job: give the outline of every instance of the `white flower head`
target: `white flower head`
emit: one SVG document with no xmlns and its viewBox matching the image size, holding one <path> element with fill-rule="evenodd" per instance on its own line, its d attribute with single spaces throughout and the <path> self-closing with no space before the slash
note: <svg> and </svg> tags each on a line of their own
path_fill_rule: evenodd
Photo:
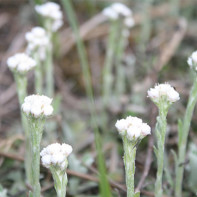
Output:
<svg viewBox="0 0 197 197">
<path fill-rule="evenodd" d="M 193 52 L 191 56 L 188 58 L 187 62 L 191 69 L 195 69 L 193 70 L 197 71 L 197 51 Z"/>
<path fill-rule="evenodd" d="M 18 53 L 13 56 L 9 57 L 7 61 L 7 64 L 10 69 L 10 70 L 15 71 L 22 74 L 25 73 L 26 73 L 30 70 L 36 66 L 36 64 L 35 60 L 28 56 L 27 54 L 23 53 Z"/>
<path fill-rule="evenodd" d="M 106 7 L 108 8 L 105 8 L 102 12 L 103 15 L 112 20 L 114 20 L 118 19 L 118 15 L 116 11 L 115 11 L 110 7 Z"/>
<path fill-rule="evenodd" d="M 135 23 L 133 17 L 133 15 L 131 9 L 130 9 L 125 5 L 121 3 L 113 3 L 112 5 L 106 8 L 102 11 L 103 15 L 104 15 L 108 18 L 112 20 L 116 20 L 120 18 L 124 19 L 123 20 L 124 25 L 128 28 L 129 28 L 133 27 Z"/>
<path fill-rule="evenodd" d="M 115 125 L 118 131 L 121 136 L 127 136 L 128 139 L 132 141 L 132 140 L 141 139 L 147 135 L 151 134 L 151 129 L 149 125 L 145 123 L 140 119 L 136 117 L 128 116 L 126 119 L 122 119 L 117 121 Z"/>
<path fill-rule="evenodd" d="M 42 27 L 33 27 L 31 31 L 26 33 L 25 37 L 28 43 L 27 48 L 27 50 L 26 50 L 28 54 L 31 54 L 36 51 L 39 55 L 41 60 L 44 60 L 46 56 L 47 47 L 49 47 L 50 42 L 46 32 Z"/>
<path fill-rule="evenodd" d="M 57 4 L 53 2 L 47 2 L 47 3 L 40 5 L 36 5 L 35 8 L 36 12 L 45 18 L 51 21 L 51 28 L 53 32 L 56 32 L 63 24 L 63 15 L 60 9 L 60 6 Z"/>
<path fill-rule="evenodd" d="M 155 87 L 154 88 L 150 88 L 147 93 L 148 93 L 148 97 L 149 97 L 154 101 L 152 102 L 158 103 L 163 99 L 164 99 L 171 104 L 172 103 L 173 103 L 179 100 L 180 99 L 179 94 L 170 84 L 164 83 L 166 84 L 161 84 L 155 85 Z"/>
<path fill-rule="evenodd" d="M 125 5 L 121 3 L 113 3 L 115 4 L 111 4 L 113 5 L 111 6 L 114 11 L 115 11 L 120 15 L 127 17 L 132 15 L 132 11 Z"/>
<path fill-rule="evenodd" d="M 54 166 L 60 168 L 61 170 L 65 170 L 67 167 L 67 162 L 68 164 L 67 158 L 71 153 L 73 149 L 72 150 L 72 146 L 69 145 L 64 143 L 64 144 L 63 144 L 56 143 L 52 144 L 43 149 L 40 154 L 42 162 L 42 164 L 47 168 L 51 168 L 49 167 Z"/>
<path fill-rule="evenodd" d="M 31 116 L 35 118 L 42 118 L 50 116 L 53 112 L 53 108 L 51 104 L 52 103 L 52 99 L 46 96 L 42 95 L 30 95 L 32 96 L 28 96 L 24 99 L 24 103 L 22 105 L 22 110 L 26 115 Z"/>
</svg>

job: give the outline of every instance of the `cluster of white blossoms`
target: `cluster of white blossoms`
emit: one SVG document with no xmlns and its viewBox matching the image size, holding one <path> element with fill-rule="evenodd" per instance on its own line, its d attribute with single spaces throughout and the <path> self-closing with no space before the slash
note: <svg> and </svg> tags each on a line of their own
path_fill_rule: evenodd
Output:
<svg viewBox="0 0 197 197">
<path fill-rule="evenodd" d="M 53 32 L 56 32 L 63 24 L 63 15 L 60 9 L 60 6 L 57 4 L 53 2 L 47 2 L 47 3 L 40 5 L 35 6 L 35 8 L 36 12 L 42 16 L 46 19 L 48 19 L 51 23 L 51 27 Z"/>
<path fill-rule="evenodd" d="M 188 59 L 187 62 L 191 69 L 193 69 L 197 71 L 197 51 L 195 51 L 195 53 L 194 51 Z"/>
<path fill-rule="evenodd" d="M 151 129 L 149 125 L 145 123 L 143 123 L 141 119 L 136 117 L 128 116 L 126 119 L 122 119 L 117 121 L 115 125 L 115 126 L 119 132 L 119 133 L 121 136 L 125 136 L 125 134 L 130 141 L 135 140 L 139 138 L 142 138 L 150 134 L 151 134 Z"/>
<path fill-rule="evenodd" d="M 24 99 L 24 103 L 22 105 L 22 110 L 26 115 L 30 115 L 34 117 L 35 118 L 46 117 L 52 115 L 53 112 L 53 108 L 51 104 L 52 103 L 52 99 L 46 96 L 42 95 L 31 95 L 29 96 L 28 96 Z"/>
<path fill-rule="evenodd" d="M 41 60 L 44 60 L 46 56 L 47 47 L 49 47 L 49 44 L 50 42 L 46 32 L 42 27 L 33 27 L 31 31 L 26 33 L 25 37 L 28 43 L 27 48 L 27 50 L 26 50 L 28 54 L 31 54 L 36 51 L 38 53 Z"/>
<path fill-rule="evenodd" d="M 67 167 L 67 158 L 71 153 L 73 149 L 71 148 L 73 147 L 69 145 L 64 143 L 62 145 L 58 143 L 53 143 L 55 144 L 52 144 L 43 149 L 40 154 L 42 162 L 42 163 L 46 168 L 50 168 L 51 164 L 53 166 L 59 167 L 61 170 L 65 170 Z"/>
<path fill-rule="evenodd" d="M 128 7 L 121 3 L 115 3 L 113 4 L 109 7 L 105 8 L 102 12 L 105 16 L 112 20 L 116 20 L 122 17 L 123 19 L 123 21 L 126 27 L 130 28 L 134 26 L 135 22 L 134 23 L 133 15 L 131 9 L 128 8 Z"/>
<path fill-rule="evenodd" d="M 7 64 L 10 69 L 10 70 L 15 71 L 21 73 L 25 73 L 27 72 L 36 66 L 36 61 L 27 55 L 28 54 L 22 53 L 18 53 L 13 56 L 9 57 L 7 61 Z"/>
<path fill-rule="evenodd" d="M 170 84 L 164 83 L 166 84 L 161 84 L 155 85 L 155 87 L 154 88 L 150 88 L 150 90 L 148 90 L 148 97 L 149 97 L 154 101 L 152 102 L 159 103 L 159 100 L 160 102 L 162 98 L 165 98 L 168 102 L 173 103 L 179 100 L 180 99 L 179 94 Z"/>
</svg>

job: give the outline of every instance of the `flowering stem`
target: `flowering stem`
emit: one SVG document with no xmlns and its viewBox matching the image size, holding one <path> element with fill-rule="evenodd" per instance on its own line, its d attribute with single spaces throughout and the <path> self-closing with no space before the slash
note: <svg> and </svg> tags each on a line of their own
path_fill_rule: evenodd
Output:
<svg viewBox="0 0 197 197">
<path fill-rule="evenodd" d="M 50 169 L 52 173 L 53 178 L 55 183 L 55 188 L 57 193 L 57 197 L 65 197 L 66 195 L 66 189 L 68 181 L 66 172 L 64 171 L 60 171 L 62 170 L 57 169 L 53 166 L 51 166 Z"/>
<path fill-rule="evenodd" d="M 104 65 L 103 74 L 103 98 L 105 106 L 107 104 L 109 100 L 109 96 L 111 95 L 112 84 L 113 80 L 112 69 L 114 54 L 116 48 L 117 42 L 116 42 L 118 30 L 119 25 L 118 21 L 112 21 L 110 26 L 110 30 L 108 43 L 107 47 L 108 46 L 107 50 L 106 57 Z"/>
<path fill-rule="evenodd" d="M 24 114 L 21 112 L 22 127 L 23 127 L 26 139 L 25 144 L 25 170 L 27 178 L 28 183 L 31 184 L 32 179 L 31 174 L 31 159 L 30 154 L 31 152 L 30 147 L 29 134 L 28 129 L 27 120 Z M 14 73 L 14 77 L 16 82 L 17 88 L 18 99 L 19 101 L 20 107 L 24 101 L 25 96 L 26 98 L 27 92 L 27 77 L 25 75 L 21 75 L 17 73 Z"/>
<path fill-rule="evenodd" d="M 100 185 L 101 195 L 103 195 L 111 197 L 111 191 L 109 183 L 107 179 L 106 172 L 106 167 L 104 161 L 103 153 L 102 153 L 100 136 L 98 130 L 98 126 L 95 108 L 94 99 L 94 95 L 91 80 L 91 74 L 89 69 L 88 60 L 84 44 L 80 36 L 79 29 L 74 9 L 73 8 L 72 2 L 69 0 L 62 0 L 62 3 L 64 7 L 66 12 L 74 34 L 75 36 L 78 51 L 80 60 L 81 61 L 82 71 L 84 79 L 86 91 L 86 93 L 90 102 L 89 109 L 89 110 L 91 114 L 91 123 L 93 124 L 94 128 L 96 150 L 98 154 L 98 166 L 100 174 L 100 179 L 99 181 Z"/>
<path fill-rule="evenodd" d="M 133 141 L 128 140 L 126 136 L 123 137 L 124 155 L 124 159 L 125 171 L 126 177 L 127 193 L 127 197 L 133 197 L 135 196 L 134 183 L 135 165 L 136 147 L 135 148 L 136 143 L 132 142 Z"/>
<path fill-rule="evenodd" d="M 163 174 L 164 156 L 164 149 L 165 141 L 166 129 L 167 121 L 166 119 L 168 111 L 168 107 L 166 103 L 165 102 L 161 102 L 161 104 L 159 104 L 159 116 L 157 117 L 157 121 L 155 131 L 157 139 L 157 148 L 155 148 L 155 152 L 157 159 L 157 171 L 155 187 L 155 197 L 162 197 L 163 190 L 162 189 L 162 180 Z"/>
<path fill-rule="evenodd" d="M 123 93 L 125 88 L 124 77 L 124 71 L 122 66 L 122 62 L 125 49 L 126 45 L 126 41 L 127 37 L 125 37 L 125 35 L 123 33 L 124 30 L 127 30 L 127 28 L 121 25 L 122 26 L 118 27 L 122 29 L 118 39 L 119 39 L 119 41 L 116 52 L 116 76 L 117 74 L 116 83 L 116 93 L 118 97 Z"/>
<path fill-rule="evenodd" d="M 38 52 L 35 52 L 34 54 L 34 58 L 37 64 L 35 70 L 35 89 L 37 94 L 42 94 L 42 85 L 43 83 L 42 78 L 43 80 L 42 72 L 41 63 Z"/>
<path fill-rule="evenodd" d="M 175 196 L 177 197 L 181 197 L 182 193 L 182 184 L 183 178 L 184 166 L 186 150 L 187 143 L 189 131 L 190 126 L 193 113 L 195 105 L 197 101 L 197 77 L 195 77 L 195 82 L 194 80 L 193 86 L 190 93 L 189 99 L 184 117 L 183 123 L 179 128 L 179 136 L 178 155 L 178 162 L 176 170 L 176 179 Z"/>
<path fill-rule="evenodd" d="M 43 131 L 45 120 L 43 119 L 28 118 L 28 125 L 30 128 L 31 152 L 32 163 L 31 164 L 32 182 L 33 193 L 33 197 L 40 197 L 40 192 L 41 190 L 39 181 L 40 171 L 40 145 Z"/>
<path fill-rule="evenodd" d="M 52 39 L 52 31 L 50 27 L 51 27 L 50 21 L 46 21 L 45 24 L 45 28 L 47 32 L 49 39 L 50 43 L 47 50 L 46 61 L 46 80 L 47 92 L 47 96 L 52 97 L 53 97 L 54 91 L 54 85 L 53 68 L 53 47 L 52 42 L 53 44 Z"/>
</svg>

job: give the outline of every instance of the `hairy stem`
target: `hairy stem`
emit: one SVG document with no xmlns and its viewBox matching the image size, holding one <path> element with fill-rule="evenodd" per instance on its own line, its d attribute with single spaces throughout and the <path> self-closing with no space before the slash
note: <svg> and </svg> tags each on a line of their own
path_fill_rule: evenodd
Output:
<svg viewBox="0 0 197 197">
<path fill-rule="evenodd" d="M 31 143 L 31 152 L 32 162 L 31 167 L 32 179 L 33 197 L 40 197 L 40 192 L 41 190 L 39 181 L 40 171 L 40 145 L 45 121 L 43 119 L 39 119 L 29 118 L 28 121 L 30 129 Z"/>
<path fill-rule="evenodd" d="M 103 95 L 103 99 L 104 105 L 108 105 L 107 104 L 111 95 L 112 89 L 113 78 L 112 71 L 114 55 L 116 49 L 117 43 L 117 38 L 118 30 L 119 24 L 118 26 L 118 21 L 112 21 L 110 26 L 110 30 L 108 42 L 107 49 L 106 58 L 104 63 L 103 74 L 103 89 L 102 87 Z"/>
<path fill-rule="evenodd" d="M 34 54 L 34 58 L 37 64 L 35 70 L 35 89 L 37 94 L 41 94 L 43 93 L 42 90 L 43 79 L 42 72 L 41 63 L 38 52 L 35 52 Z"/>
<path fill-rule="evenodd" d="M 57 197 L 65 197 L 66 195 L 66 189 L 68 181 L 66 172 L 64 171 L 59 170 L 61 169 L 56 169 L 55 167 L 51 166 L 50 169 L 51 170 L 54 181 L 54 184 L 57 195 Z"/>
<path fill-rule="evenodd" d="M 54 93 L 54 84 L 53 67 L 53 47 L 52 34 L 51 25 L 51 21 L 47 20 L 46 20 L 44 25 L 48 35 L 50 42 L 50 43 L 47 49 L 47 53 L 45 63 L 46 61 L 46 88 L 47 96 L 52 97 L 53 97 Z"/>
<path fill-rule="evenodd" d="M 155 197 L 162 197 L 163 192 L 162 187 L 162 183 L 164 160 L 165 143 L 166 129 L 167 122 L 166 118 L 168 110 L 168 107 L 165 106 L 165 103 L 159 106 L 159 115 L 157 118 L 156 129 L 155 129 L 157 140 L 157 150 L 154 151 L 156 151 L 157 163 L 157 171 L 155 187 Z"/>
<path fill-rule="evenodd" d="M 25 171 L 28 183 L 30 184 L 32 183 L 31 170 L 31 159 L 30 155 L 31 155 L 30 143 L 29 138 L 28 125 L 26 116 L 21 112 L 21 117 L 22 125 L 25 135 Z M 22 103 L 23 105 L 24 100 L 27 95 L 27 76 L 18 74 L 19 73 L 14 73 L 15 81 L 16 81 L 17 89 L 18 98 L 20 106 L 21 107 Z"/>
<path fill-rule="evenodd" d="M 127 197 L 134 197 L 135 193 L 134 186 L 134 180 L 135 168 L 135 164 L 136 150 L 135 143 L 132 142 L 128 140 L 126 136 L 123 137 L 124 155 L 124 161 L 125 169 L 126 179 L 127 193 Z"/>
<path fill-rule="evenodd" d="M 176 170 L 176 178 L 175 195 L 177 197 L 181 197 L 182 195 L 182 186 L 184 167 L 185 157 L 187 144 L 189 131 L 190 126 L 193 113 L 195 105 L 197 101 L 197 77 L 196 77 L 191 90 L 190 94 L 189 99 L 184 117 L 183 123 L 181 128 L 179 128 L 179 137 L 178 156 L 178 162 Z"/>
</svg>

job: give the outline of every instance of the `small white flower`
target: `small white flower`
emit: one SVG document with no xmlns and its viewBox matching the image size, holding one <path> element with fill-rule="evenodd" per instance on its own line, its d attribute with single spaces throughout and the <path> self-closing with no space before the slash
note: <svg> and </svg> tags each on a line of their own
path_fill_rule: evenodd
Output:
<svg viewBox="0 0 197 197">
<path fill-rule="evenodd" d="M 71 146 L 67 144 L 62 144 L 62 145 L 58 143 L 53 143 L 55 144 L 52 144 L 43 149 L 40 154 L 42 162 L 42 163 L 46 168 L 50 168 L 51 165 L 59 167 L 61 170 L 65 170 L 65 169 L 67 166 L 67 157 L 71 154 L 72 150 L 72 146 Z"/>
<path fill-rule="evenodd" d="M 191 56 L 188 58 L 187 62 L 190 67 L 190 68 L 194 68 L 192 69 L 197 70 L 197 51 L 196 51 L 194 52 L 193 52 Z"/>
<path fill-rule="evenodd" d="M 128 17 L 124 19 L 124 24 L 129 28 L 133 27 L 135 25 L 135 21 L 134 21 L 133 17 Z"/>
<path fill-rule="evenodd" d="M 52 115 L 53 111 L 53 107 L 51 106 L 52 100 L 46 96 L 35 95 L 31 95 L 26 97 L 23 104 L 22 103 L 22 108 L 23 112 L 27 114 L 27 115 L 31 115 L 35 118 L 46 117 Z"/>
<path fill-rule="evenodd" d="M 116 20 L 120 18 L 122 18 L 125 26 L 128 28 L 129 28 L 133 27 L 135 23 L 133 17 L 131 9 L 128 8 L 128 7 L 121 3 L 115 3 L 110 6 L 106 8 L 102 11 L 103 15 L 104 15 L 110 19 L 112 20 Z"/>
<path fill-rule="evenodd" d="M 112 20 L 114 20 L 118 19 L 118 15 L 116 11 L 115 11 L 110 7 L 105 8 L 102 12 L 102 14 Z"/>
<path fill-rule="evenodd" d="M 129 116 L 125 119 L 122 119 L 117 121 L 115 125 L 120 135 L 125 136 L 127 136 L 128 139 L 132 141 L 133 140 L 135 140 L 139 138 L 142 138 L 147 135 L 151 134 L 151 128 L 145 123 L 140 119 L 136 117 Z"/>
<path fill-rule="evenodd" d="M 36 66 L 36 64 L 35 60 L 30 57 L 24 53 L 18 53 L 13 56 L 8 58 L 7 63 L 7 64 L 10 69 L 10 70 L 19 72 L 20 73 L 25 73 L 27 72 Z"/>
<path fill-rule="evenodd" d="M 173 103 L 179 100 L 180 99 L 179 94 L 171 85 L 166 83 L 167 84 L 159 84 L 154 87 L 155 88 L 150 88 L 147 93 L 148 93 L 148 97 L 150 97 L 155 103 L 159 103 L 160 100 L 164 97 L 166 98 L 168 102 Z"/>
<path fill-rule="evenodd" d="M 115 11 L 120 15 L 126 16 L 125 17 L 133 15 L 132 14 L 132 12 L 128 7 L 121 3 L 113 3 L 115 4 L 111 4 L 113 5 L 111 6 L 114 11 Z"/>
<path fill-rule="evenodd" d="M 47 3 L 40 5 L 35 6 L 35 8 L 36 12 L 45 18 L 50 20 L 52 23 L 52 27 L 51 27 L 54 32 L 58 30 L 63 24 L 63 15 L 60 9 L 60 6 L 57 4 L 53 2 L 47 2 Z"/>
<path fill-rule="evenodd" d="M 27 48 L 27 50 L 26 50 L 28 54 L 32 54 L 35 51 L 37 51 L 38 55 L 39 55 L 41 60 L 44 60 L 46 56 L 47 47 L 51 47 L 49 45 L 50 42 L 46 32 L 45 29 L 44 29 L 40 27 L 33 27 L 31 31 L 26 33 L 25 37 L 28 43 Z"/>
</svg>

